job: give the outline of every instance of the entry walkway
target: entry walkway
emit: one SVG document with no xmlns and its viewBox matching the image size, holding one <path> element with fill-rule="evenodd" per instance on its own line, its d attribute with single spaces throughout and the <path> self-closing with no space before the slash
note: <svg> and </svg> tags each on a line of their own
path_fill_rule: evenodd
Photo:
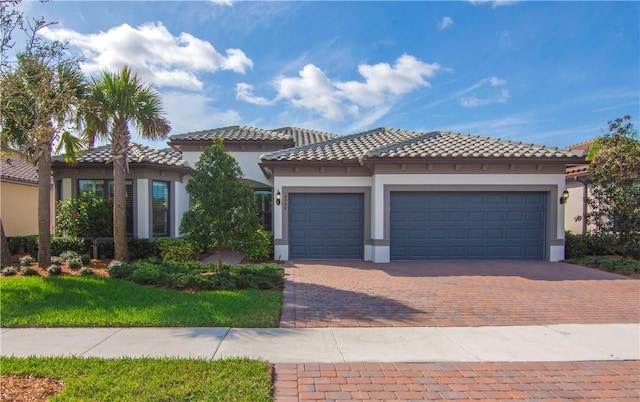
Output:
<svg viewBox="0 0 640 402">
<path fill-rule="evenodd" d="M 274 363 L 413 362 L 502 362 L 640 360 L 640 324 L 568 324 L 537 326 L 491 327 L 441 327 L 367 328 L 284 328 L 262 329 L 210 328 L 51 328 L 1 329 L 0 347 L 2 356 L 72 356 L 113 358 L 126 356 L 133 357 L 175 357 L 216 359 L 239 356 L 261 359 Z"/>
</svg>

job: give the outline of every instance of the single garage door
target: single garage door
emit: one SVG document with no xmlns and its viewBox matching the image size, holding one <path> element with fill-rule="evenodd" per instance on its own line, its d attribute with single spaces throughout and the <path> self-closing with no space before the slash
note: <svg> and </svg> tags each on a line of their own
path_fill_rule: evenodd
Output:
<svg viewBox="0 0 640 402">
<path fill-rule="evenodd" d="M 454 259 L 503 259 L 540 260 L 544 258 L 546 197 L 544 193 L 532 192 L 391 192 L 390 237 L 391 260 Z"/>
<path fill-rule="evenodd" d="M 363 234 L 364 230 L 364 199 L 363 194 L 295 194 L 289 194 L 289 246 L 291 259 L 362 259 L 364 246 Z"/>
</svg>

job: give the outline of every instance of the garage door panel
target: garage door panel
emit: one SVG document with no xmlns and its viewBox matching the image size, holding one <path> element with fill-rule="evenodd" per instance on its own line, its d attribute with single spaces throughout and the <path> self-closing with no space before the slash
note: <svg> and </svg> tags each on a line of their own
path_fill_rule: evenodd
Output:
<svg viewBox="0 0 640 402">
<path fill-rule="evenodd" d="M 357 258 L 363 258 L 364 244 L 363 236 L 364 230 L 364 198 L 362 194 L 299 194 L 291 193 L 289 197 L 289 238 L 290 258 L 306 259 Z"/>
<path fill-rule="evenodd" d="M 512 192 L 407 192 L 391 192 L 390 230 L 391 238 L 391 258 L 395 260 L 408 259 L 540 259 L 544 258 L 546 197 L 544 193 Z M 427 220 L 411 219 L 417 216 L 417 212 L 423 213 Z"/>
</svg>

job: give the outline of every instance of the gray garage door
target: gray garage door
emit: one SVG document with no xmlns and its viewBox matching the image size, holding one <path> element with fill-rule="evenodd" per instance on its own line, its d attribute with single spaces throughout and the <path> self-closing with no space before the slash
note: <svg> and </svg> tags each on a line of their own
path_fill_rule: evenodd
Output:
<svg viewBox="0 0 640 402">
<path fill-rule="evenodd" d="M 364 230 L 363 203 L 363 194 L 289 194 L 289 243 L 291 259 L 336 259 L 340 258 L 355 259 L 362 259 L 364 246 L 363 235 Z"/>
<path fill-rule="evenodd" d="M 546 197 L 544 193 L 520 192 L 391 192 L 390 237 L 391 259 L 397 260 L 446 259 L 506 259 L 539 260 L 544 258 Z"/>
</svg>

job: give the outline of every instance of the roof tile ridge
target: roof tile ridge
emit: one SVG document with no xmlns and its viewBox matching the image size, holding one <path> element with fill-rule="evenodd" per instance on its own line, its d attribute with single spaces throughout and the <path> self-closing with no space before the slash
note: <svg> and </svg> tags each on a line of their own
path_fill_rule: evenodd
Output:
<svg viewBox="0 0 640 402">
<path fill-rule="evenodd" d="M 442 134 L 445 132 L 439 131 L 433 131 L 427 132 L 413 131 L 397 129 L 388 129 L 394 131 L 415 134 L 415 135 L 409 138 L 375 148 L 368 151 L 362 156 L 363 158 L 380 156 L 381 153 L 389 151 L 393 149 L 397 149 L 428 137 L 431 137 L 438 134 Z"/>
<path fill-rule="evenodd" d="M 190 131 L 178 134 L 174 134 L 169 136 L 169 140 L 172 140 L 173 138 L 184 137 L 190 135 L 208 133 L 227 129 L 244 127 L 245 126 L 237 125 L 228 125 L 230 126 L 225 126 L 221 127 L 205 129 L 201 130 Z"/>
</svg>

